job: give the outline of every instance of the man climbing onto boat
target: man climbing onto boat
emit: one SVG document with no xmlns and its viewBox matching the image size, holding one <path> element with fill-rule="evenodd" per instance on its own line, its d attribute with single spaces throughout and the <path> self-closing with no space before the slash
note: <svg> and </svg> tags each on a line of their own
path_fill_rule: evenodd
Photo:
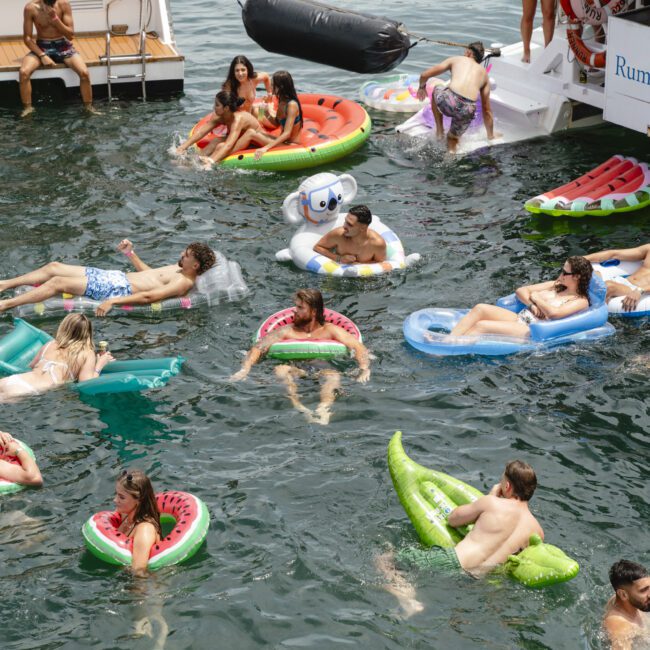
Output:
<svg viewBox="0 0 650 650">
<path fill-rule="evenodd" d="M 322 340 L 332 340 L 341 342 L 354 353 L 360 370 L 357 381 L 364 384 L 370 379 L 370 363 L 368 351 L 362 343 L 341 327 L 325 321 L 322 293 L 316 289 L 302 289 L 295 292 L 294 322 L 277 329 L 266 336 L 251 348 L 239 371 L 230 377 L 230 381 L 240 381 L 246 378 L 252 368 L 268 351 L 272 344 L 282 341 L 311 339 L 315 341 Z M 296 365 L 281 364 L 275 367 L 275 376 L 284 382 L 290 400 L 295 409 L 305 414 L 308 420 L 319 424 L 328 425 L 331 415 L 331 408 L 341 383 L 340 374 L 324 360 L 316 358 L 307 361 L 307 368 Z M 296 379 L 307 377 L 309 373 L 322 381 L 319 404 L 314 413 L 302 404 L 297 393 Z"/>
<path fill-rule="evenodd" d="M 606 281 L 607 291 L 606 299 L 609 303 L 612 298 L 623 296 L 622 306 L 625 311 L 631 311 L 635 309 L 644 294 L 650 293 L 650 243 L 636 247 L 625 249 L 612 249 L 585 255 L 586 259 L 592 263 L 601 263 L 609 260 L 634 261 L 642 263 L 639 269 L 627 276 L 620 275 Z"/>
<path fill-rule="evenodd" d="M 637 647 L 645 647 L 650 640 L 650 575 L 647 569 L 639 564 L 625 560 L 620 560 L 612 565 L 609 572 L 610 582 L 615 592 L 614 596 L 608 601 L 603 621 L 603 626 L 609 637 L 612 650 L 630 650 Z"/>
<path fill-rule="evenodd" d="M 343 226 L 333 229 L 321 238 L 313 247 L 314 252 L 318 253 L 335 261 L 340 264 L 379 263 L 386 259 L 386 242 L 381 235 L 369 228 L 372 218 L 372 214 L 367 206 L 363 205 L 352 206 L 345 218 Z"/>
<path fill-rule="evenodd" d="M 471 123 L 476 111 L 479 93 L 481 98 L 483 119 L 489 141 L 500 136 L 494 132 L 493 117 L 490 104 L 490 85 L 488 75 L 481 63 L 484 56 L 484 48 L 482 42 L 475 42 L 468 45 L 463 56 L 451 57 L 423 72 L 420 76 L 417 98 L 422 101 L 427 97 L 426 84 L 429 79 L 449 70 L 451 77 L 448 87 L 442 80 L 437 80 L 431 99 L 431 106 L 436 125 L 436 132 L 439 139 L 444 137 L 443 114 L 451 118 L 451 124 L 447 137 L 447 150 L 451 153 L 455 153 L 460 139 Z"/>
<path fill-rule="evenodd" d="M 192 289 L 198 276 L 213 266 L 216 260 L 214 252 L 205 243 L 193 242 L 183 250 L 178 263 L 156 268 L 148 266 L 136 254 L 131 241 L 123 239 L 117 249 L 130 259 L 136 271 L 127 273 L 117 270 L 109 270 L 52 262 L 36 270 L 14 278 L 0 281 L 0 293 L 24 285 L 39 285 L 10 299 L 0 300 L 0 313 L 23 304 L 39 303 L 62 292 L 85 297 L 102 302 L 95 311 L 98 316 L 105 316 L 114 306 L 123 305 L 149 304 L 171 298 L 184 296 Z"/>
<path fill-rule="evenodd" d="M 472 503 L 456 507 L 448 516 L 447 523 L 454 528 L 475 524 L 468 534 L 453 548 L 432 547 L 427 549 L 408 547 L 398 552 L 395 558 L 399 564 L 412 565 L 454 573 L 464 571 L 475 576 L 483 575 L 506 561 L 509 555 L 514 554 L 528 546 L 531 535 L 538 534 L 543 540 L 544 534 L 542 528 L 529 509 L 529 504 L 537 485 L 536 475 L 532 467 L 523 461 L 515 460 L 507 464 L 499 483 L 493 486 L 489 494 L 478 499 Z M 395 566 L 393 552 L 380 555 L 376 560 L 377 567 L 388 580 L 385 589 L 395 596 L 407 617 L 423 610 L 423 606 L 416 598 L 415 588 Z"/>
<path fill-rule="evenodd" d="M 40 67 L 49 68 L 61 63 L 72 69 L 79 75 L 81 96 L 85 108 L 88 112 L 97 113 L 92 105 L 92 89 L 88 69 L 80 54 L 75 49 L 71 41 L 74 37 L 74 27 L 71 6 L 69 0 L 31 0 L 24 6 L 23 41 L 30 51 L 23 59 L 19 74 L 20 95 L 23 106 L 21 118 L 33 113 L 31 75 Z M 36 40 L 33 34 L 34 27 L 36 31 Z"/>
</svg>

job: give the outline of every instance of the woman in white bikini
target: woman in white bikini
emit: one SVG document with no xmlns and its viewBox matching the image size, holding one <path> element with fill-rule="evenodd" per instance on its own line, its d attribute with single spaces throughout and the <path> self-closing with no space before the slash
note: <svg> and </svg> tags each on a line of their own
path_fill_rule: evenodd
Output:
<svg viewBox="0 0 650 650">
<path fill-rule="evenodd" d="M 55 339 L 43 345 L 30 364 L 31 371 L 6 377 L 0 380 L 0 401 L 5 401 L 20 397 L 39 394 L 62 385 L 68 382 L 83 381 L 97 377 L 105 365 L 114 359 L 110 353 L 96 354 L 94 349 L 92 327 L 90 320 L 84 314 L 69 314 L 62 321 L 57 331 Z"/>
<path fill-rule="evenodd" d="M 155 493 L 150 480 L 141 470 L 123 470 L 116 483 L 114 501 L 117 512 L 122 519 L 118 530 L 128 538 L 133 538 L 131 571 L 137 576 L 143 576 L 147 574 L 147 566 L 152 546 L 161 540 L 162 533 L 160 518 L 160 514 L 157 507 Z"/>
<path fill-rule="evenodd" d="M 564 318 L 588 308 L 590 303 L 588 293 L 592 272 L 591 264 L 584 257 L 574 256 L 566 260 L 557 280 L 518 288 L 516 292 L 517 298 L 527 306 L 518 313 L 493 305 L 479 304 L 471 309 L 450 332 L 450 336 L 472 336 L 488 334 L 526 338 L 530 335 L 530 324 L 539 320 L 552 320 Z"/>
</svg>

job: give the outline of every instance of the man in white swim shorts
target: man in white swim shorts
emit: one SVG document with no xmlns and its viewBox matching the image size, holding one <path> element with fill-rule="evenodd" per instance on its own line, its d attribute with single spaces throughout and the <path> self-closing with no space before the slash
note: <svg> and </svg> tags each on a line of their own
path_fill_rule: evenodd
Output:
<svg viewBox="0 0 650 650">
<path fill-rule="evenodd" d="M 584 256 L 592 263 L 601 263 L 609 260 L 630 261 L 636 261 L 642 263 L 639 269 L 627 276 L 618 276 L 606 281 L 607 291 L 606 299 L 609 303 L 612 298 L 623 296 L 622 306 L 625 311 L 631 311 L 635 309 L 644 294 L 650 293 L 650 244 L 645 244 L 637 247 L 625 249 L 610 249 Z"/>
<path fill-rule="evenodd" d="M 0 313 L 20 305 L 41 302 L 60 293 L 67 293 L 77 296 L 84 296 L 102 303 L 96 309 L 97 316 L 104 316 L 116 305 L 137 305 L 148 304 L 186 295 L 194 286 L 196 278 L 214 265 L 216 258 L 211 248 L 205 244 L 197 242 L 192 243 L 182 252 L 178 263 L 156 268 L 151 267 L 143 262 L 134 251 L 133 244 L 126 238 L 117 247 L 131 261 L 136 270 L 127 273 L 117 270 L 104 271 L 96 268 L 52 262 L 32 272 L 13 278 L 0 281 L 0 293 L 24 285 L 37 285 L 31 290 L 0 302 Z"/>
</svg>

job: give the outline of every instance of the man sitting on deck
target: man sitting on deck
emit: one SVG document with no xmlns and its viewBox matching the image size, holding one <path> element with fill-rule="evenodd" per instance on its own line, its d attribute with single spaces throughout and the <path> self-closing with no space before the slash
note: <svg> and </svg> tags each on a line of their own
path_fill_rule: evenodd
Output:
<svg viewBox="0 0 650 650">
<path fill-rule="evenodd" d="M 324 321 L 324 306 L 321 292 L 316 289 L 302 289 L 295 293 L 294 319 L 292 324 L 274 330 L 252 347 L 238 372 L 231 376 L 231 381 L 239 381 L 245 379 L 253 366 L 265 355 L 274 343 L 294 339 L 337 340 L 354 352 L 360 371 L 357 381 L 365 384 L 370 378 L 370 364 L 368 351 L 362 343 L 341 327 Z M 281 364 L 275 367 L 275 375 L 284 382 L 287 389 L 288 396 L 294 408 L 306 415 L 309 421 L 325 425 L 329 423 L 331 414 L 330 409 L 341 382 L 339 373 L 321 358 L 306 361 L 307 368 L 302 368 L 298 365 Z M 318 378 L 323 380 L 320 397 L 320 402 L 314 414 L 300 402 L 295 379 L 307 377 L 309 370 Z"/>
<path fill-rule="evenodd" d="M 536 474 L 531 466 L 519 460 L 514 460 L 507 464 L 499 483 L 493 486 L 489 494 L 478 499 L 472 503 L 456 507 L 449 515 L 447 521 L 450 526 L 457 527 L 475 524 L 469 533 L 453 548 L 432 547 L 427 549 L 406 548 L 396 554 L 398 562 L 450 571 L 465 571 L 476 576 L 483 575 L 506 561 L 509 555 L 514 554 L 528 546 L 531 535 L 538 534 L 543 540 L 544 534 L 542 528 L 530 511 L 528 504 L 537 486 Z M 377 567 L 389 581 L 384 588 L 396 597 L 407 617 L 423 610 L 423 606 L 415 597 L 415 589 L 395 567 L 391 552 L 377 557 Z"/>
<path fill-rule="evenodd" d="M 612 249 L 586 255 L 585 258 L 592 263 L 599 263 L 614 259 L 621 261 L 637 261 L 642 262 L 640 268 L 628 276 L 621 275 L 606 281 L 607 290 L 606 301 L 616 297 L 625 296 L 622 302 L 623 310 L 628 311 L 634 310 L 644 294 L 650 292 L 650 244 L 645 244 L 637 247 L 625 249 Z"/>
<path fill-rule="evenodd" d="M 88 69 L 82 58 L 73 47 L 71 40 L 74 36 L 74 29 L 71 6 L 69 0 L 30 0 L 24 8 L 23 41 L 30 51 L 23 59 L 19 74 L 20 93 L 23 106 L 21 118 L 33 113 L 31 77 L 35 70 L 42 66 L 46 68 L 62 63 L 72 69 L 79 75 L 82 100 L 87 111 L 97 114 L 92 105 L 92 89 Z M 33 31 L 35 26 L 37 36 L 34 40 Z"/>
<path fill-rule="evenodd" d="M 455 153 L 461 136 L 468 128 L 475 116 L 477 97 L 481 96 L 483 119 L 489 141 L 500 136 L 494 132 L 493 117 L 490 104 L 490 86 L 488 74 L 481 64 L 484 56 L 484 48 L 482 42 L 475 42 L 468 45 L 463 56 L 451 57 L 425 71 L 420 76 L 417 98 L 422 101 L 427 98 L 426 85 L 427 80 L 449 70 L 451 77 L 448 87 L 444 87 L 444 82 L 437 80 L 431 99 L 431 106 L 435 121 L 437 137 L 441 139 L 444 135 L 443 114 L 451 118 L 451 124 L 447 137 L 447 150 L 451 153 Z"/>
<path fill-rule="evenodd" d="M 0 313 L 20 305 L 41 302 L 59 293 L 67 293 L 78 296 L 84 296 L 101 302 L 96 311 L 97 316 L 105 316 L 115 305 L 151 304 L 165 299 L 184 296 L 193 288 L 197 277 L 212 267 L 216 260 L 213 250 L 205 244 L 196 242 L 191 244 L 182 252 L 178 263 L 156 268 L 151 267 L 143 262 L 134 251 L 133 244 L 127 239 L 123 239 L 118 246 L 118 250 L 131 259 L 136 271 L 127 273 L 116 270 L 107 271 L 96 268 L 52 262 L 36 270 L 21 276 L 0 281 L 0 292 L 25 285 L 40 285 L 13 298 L 0 301 Z"/>
<path fill-rule="evenodd" d="M 376 263 L 383 262 L 386 258 L 386 242 L 380 234 L 368 228 L 373 218 L 370 210 L 364 205 L 359 205 L 351 208 L 345 218 L 343 226 L 332 230 L 321 238 L 314 246 L 314 251 L 341 264 Z"/>
</svg>

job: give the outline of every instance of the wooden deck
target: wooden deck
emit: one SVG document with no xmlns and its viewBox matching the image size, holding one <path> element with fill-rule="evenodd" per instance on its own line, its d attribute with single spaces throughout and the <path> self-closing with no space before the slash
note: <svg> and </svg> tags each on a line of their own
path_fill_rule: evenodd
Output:
<svg viewBox="0 0 650 650">
<path fill-rule="evenodd" d="M 73 41 L 74 47 L 82 56 L 88 67 L 107 65 L 103 62 L 98 58 L 105 55 L 106 46 L 105 41 L 105 34 L 102 32 L 76 35 Z M 29 50 L 24 44 L 21 36 L 0 38 L 0 72 L 15 71 L 19 70 L 22 60 Z M 152 56 L 147 57 L 147 63 L 158 61 L 177 61 L 185 59 L 168 45 L 163 43 L 157 38 L 146 37 L 146 52 Z M 131 36 L 111 36 L 111 55 L 137 54 L 139 50 L 139 35 Z M 111 65 L 120 65 L 126 63 L 123 61 L 113 61 Z M 64 67 L 63 63 L 54 67 Z M 133 63 L 132 59 L 129 63 Z"/>
</svg>

